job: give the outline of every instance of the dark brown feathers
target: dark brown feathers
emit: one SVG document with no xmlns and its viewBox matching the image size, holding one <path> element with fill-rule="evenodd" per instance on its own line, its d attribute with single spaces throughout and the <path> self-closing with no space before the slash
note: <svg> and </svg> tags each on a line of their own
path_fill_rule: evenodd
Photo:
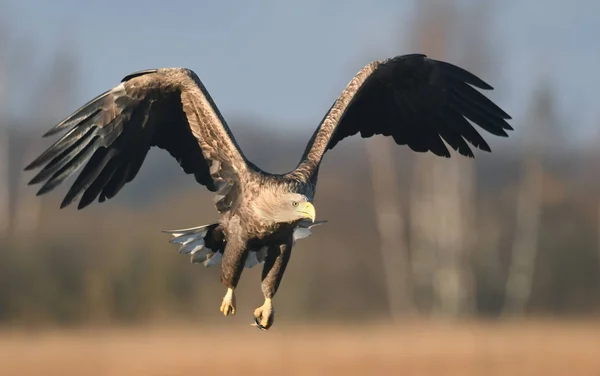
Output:
<svg viewBox="0 0 600 376">
<path fill-rule="evenodd" d="M 431 59 L 420 53 L 395 57 L 381 62 L 377 61 L 369 64 L 359 71 L 332 106 L 314 133 L 305 150 L 299 169 L 306 175 L 313 174 L 326 151 L 332 149 L 342 139 L 359 133 L 364 139 L 379 134 L 392 137 L 398 145 L 406 145 L 418 152 L 430 151 L 439 156 L 450 157 L 450 153 L 442 140 L 446 141 L 452 148 L 464 156 L 473 157 L 473 153 L 468 143 L 484 151 L 490 151 L 489 145 L 467 119 L 495 136 L 507 136 L 506 130 L 513 130 L 506 120 L 511 117 L 472 86 L 490 91 L 492 87 L 468 71 L 448 63 Z"/>
<path fill-rule="evenodd" d="M 225 183 L 235 186 L 236 176 L 232 171 L 242 171 L 246 168 L 245 160 L 222 117 L 201 82 L 191 70 L 169 68 L 139 71 L 125 77 L 121 84 L 93 99 L 50 130 L 43 136 L 50 136 L 68 129 L 67 133 L 27 166 L 26 170 L 42 168 L 29 184 L 43 184 L 37 195 L 51 191 L 85 165 L 63 200 L 61 208 L 79 200 L 78 208 L 86 207 L 98 198 L 98 202 L 114 197 L 126 183 L 130 182 L 138 173 L 150 148 L 154 146 L 167 150 L 178 162 L 184 171 L 195 176 L 197 182 L 214 192 Z M 213 163 L 218 163 L 219 168 L 210 172 Z"/>
<path fill-rule="evenodd" d="M 511 127 L 506 121 L 511 117 L 476 89 L 492 90 L 491 86 L 468 71 L 448 63 L 434 60 L 420 54 L 412 54 L 370 63 L 358 72 L 333 104 L 310 139 L 297 169 L 286 175 L 281 176 L 264 173 L 245 158 L 213 100 L 199 78 L 191 70 L 176 68 L 151 69 L 135 72 L 125 77 L 121 84 L 93 99 L 43 135 L 50 136 L 66 130 L 64 135 L 30 164 L 26 169 L 42 168 L 29 184 L 42 184 L 38 194 L 49 192 L 84 167 L 63 200 L 61 208 L 79 200 L 78 208 L 83 208 L 97 199 L 101 202 L 114 196 L 137 175 L 150 148 L 154 146 L 167 150 L 178 162 L 186 173 L 193 174 L 199 183 L 216 193 L 215 204 L 220 213 L 228 212 L 240 202 L 250 201 L 265 188 L 260 176 L 273 185 L 311 181 L 309 192 L 313 193 L 319 166 L 324 154 L 345 138 L 359 133 L 364 139 L 379 134 L 392 137 L 397 144 L 405 145 L 418 152 L 430 151 L 438 156 L 451 157 L 444 141 L 464 156 L 473 157 L 471 146 L 490 152 L 490 147 L 472 123 L 496 136 L 506 136 Z"/>
</svg>

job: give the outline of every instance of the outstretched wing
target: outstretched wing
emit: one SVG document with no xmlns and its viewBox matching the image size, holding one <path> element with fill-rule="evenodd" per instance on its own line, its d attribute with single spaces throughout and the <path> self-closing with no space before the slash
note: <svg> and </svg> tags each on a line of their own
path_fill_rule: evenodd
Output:
<svg viewBox="0 0 600 376">
<path fill-rule="evenodd" d="M 46 133 L 44 138 L 69 129 L 69 131 L 24 169 L 29 170 L 43 167 L 29 184 L 43 183 L 38 195 L 51 191 L 85 165 L 63 200 L 60 208 L 79 200 L 78 209 L 84 208 L 97 199 L 102 202 L 115 196 L 125 184 L 133 180 L 141 167 L 150 148 L 154 146 L 167 150 L 178 162 L 185 173 L 194 175 L 197 182 L 214 192 L 219 191 L 216 203 L 217 209 L 222 212 L 228 210 L 234 203 L 240 192 L 243 174 L 252 166 L 248 164 L 224 120 L 201 81 L 193 71 L 181 68 L 165 68 L 140 71 L 126 76 L 119 85 L 90 101 Z"/>
<path fill-rule="evenodd" d="M 297 170 L 308 177 L 316 171 L 325 152 L 333 148 L 342 139 L 359 133 L 364 139 L 377 134 L 392 136 L 397 144 L 406 145 L 418 152 L 430 151 L 439 156 L 451 157 L 442 139 L 462 155 L 473 157 L 473 153 L 466 141 L 479 149 L 490 151 L 489 145 L 467 119 L 494 135 L 507 137 L 506 130 L 513 130 L 506 120 L 511 117 L 473 87 L 491 90 L 492 87 L 468 71 L 448 63 L 431 59 L 421 54 L 412 54 L 370 63 L 359 71 L 332 106 L 309 141 Z"/>
</svg>

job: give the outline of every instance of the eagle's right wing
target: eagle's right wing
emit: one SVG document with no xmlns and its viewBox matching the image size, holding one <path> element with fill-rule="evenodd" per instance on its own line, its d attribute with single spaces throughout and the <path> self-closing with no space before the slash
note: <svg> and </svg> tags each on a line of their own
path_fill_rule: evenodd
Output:
<svg viewBox="0 0 600 376">
<path fill-rule="evenodd" d="M 326 152 L 332 149 L 343 139 L 358 134 L 365 139 L 379 134 L 392 137 L 397 145 L 405 145 L 417 152 L 431 152 L 438 156 L 451 157 L 444 141 L 461 155 L 473 157 L 473 152 L 467 143 L 485 151 L 492 150 L 474 125 L 496 136 L 508 137 L 507 131 L 513 130 L 507 121 L 510 116 L 476 89 L 492 90 L 491 86 L 470 72 L 449 63 L 432 59 L 422 54 L 411 54 L 369 63 L 356 74 L 330 108 L 308 143 L 298 168 L 290 174 L 300 175 L 305 179 L 315 179 L 317 170 Z"/>
<path fill-rule="evenodd" d="M 61 208 L 79 200 L 78 209 L 84 208 L 96 199 L 100 202 L 115 196 L 125 184 L 133 180 L 141 167 L 150 148 L 154 146 L 167 150 L 178 162 L 184 171 L 195 176 L 196 181 L 211 191 L 219 191 L 215 206 L 221 212 L 229 210 L 240 193 L 243 177 L 253 166 L 247 162 L 223 118 L 201 81 L 193 71 L 181 68 L 165 68 L 140 71 L 126 76 L 119 85 L 93 99 L 46 133 L 44 137 L 69 129 L 67 133 L 24 169 L 28 170 L 43 167 L 29 184 L 44 183 L 37 195 L 51 191 L 85 164 L 83 169 L 64 198 Z"/>
</svg>

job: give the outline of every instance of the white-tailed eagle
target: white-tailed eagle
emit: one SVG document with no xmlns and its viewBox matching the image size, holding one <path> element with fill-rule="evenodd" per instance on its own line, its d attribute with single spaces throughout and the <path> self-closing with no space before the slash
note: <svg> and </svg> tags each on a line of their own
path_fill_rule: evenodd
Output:
<svg viewBox="0 0 600 376">
<path fill-rule="evenodd" d="M 358 72 L 335 101 L 311 137 L 296 169 L 286 174 L 272 174 L 260 169 L 245 157 L 213 100 L 197 75 L 189 69 L 171 68 L 143 70 L 126 76 L 119 85 L 90 101 L 46 133 L 44 137 L 67 131 L 63 136 L 27 166 L 26 170 L 41 168 L 29 184 L 43 183 L 37 195 L 49 192 L 83 167 L 62 201 L 61 208 L 77 201 L 79 210 L 97 200 L 102 202 L 113 197 L 136 176 L 150 148 L 154 146 L 168 151 L 178 162 L 185 173 L 194 175 L 197 182 L 216 194 L 215 204 L 220 216 L 218 222 L 198 227 L 172 231 L 172 242 L 180 244 L 180 252 L 190 255 L 192 263 L 221 264 L 221 279 L 227 290 L 220 308 L 224 315 L 235 314 L 235 289 L 244 268 L 264 263 L 261 283 L 265 303 L 254 311 L 255 325 L 264 330 L 271 328 L 274 318 L 273 298 L 277 291 L 296 240 L 310 235 L 310 228 L 317 224 L 313 204 L 319 167 L 325 153 L 345 138 L 359 133 L 364 139 L 379 134 L 393 137 L 396 143 L 418 152 L 430 151 L 438 156 L 451 157 L 443 140 L 461 155 L 474 157 L 470 145 L 489 152 L 490 148 L 472 124 L 476 124 L 493 135 L 506 137 L 511 127 L 506 120 L 511 117 L 476 89 L 493 89 L 489 85 L 468 71 L 448 63 L 431 59 L 419 53 L 371 62 Z"/>
</svg>

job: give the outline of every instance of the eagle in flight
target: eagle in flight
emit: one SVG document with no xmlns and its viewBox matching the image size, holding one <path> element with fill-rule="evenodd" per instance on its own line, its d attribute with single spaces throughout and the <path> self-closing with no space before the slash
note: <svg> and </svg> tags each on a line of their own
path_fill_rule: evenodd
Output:
<svg viewBox="0 0 600 376">
<path fill-rule="evenodd" d="M 470 72 L 449 63 L 432 59 L 422 54 L 409 54 L 369 63 L 356 74 L 335 101 L 312 135 L 296 168 L 286 174 L 274 174 L 263 171 L 245 157 L 220 112 L 200 79 L 192 70 L 180 68 L 149 69 L 129 74 L 117 86 L 96 97 L 49 130 L 43 137 L 67 132 L 24 169 L 41 169 L 28 184 L 44 183 L 36 195 L 48 193 L 83 167 L 62 201 L 61 209 L 76 201 L 80 210 L 95 201 L 102 202 L 113 197 L 137 175 L 150 148 L 154 146 L 168 151 L 177 161 L 185 173 L 194 175 L 197 182 L 216 194 L 214 202 L 220 217 L 216 223 L 170 232 L 181 253 L 188 254 L 193 263 L 221 264 L 221 280 L 227 289 L 220 308 L 223 315 L 236 314 L 235 290 L 244 268 L 263 264 L 261 287 L 265 303 L 254 311 L 254 326 L 267 331 L 274 322 L 273 299 L 279 287 L 296 240 L 309 236 L 312 227 L 324 222 L 316 220 L 314 201 L 319 170 L 324 154 L 345 138 L 359 133 L 364 139 L 379 134 L 393 137 L 396 144 L 405 145 L 417 152 L 431 152 L 438 156 L 450 158 L 445 142 L 461 155 L 475 157 L 469 145 L 490 152 L 489 146 L 472 124 L 477 125 L 493 135 L 507 137 L 507 130 L 513 130 L 506 120 L 512 118 L 475 88 L 491 90 L 492 87 Z"/>
</svg>

